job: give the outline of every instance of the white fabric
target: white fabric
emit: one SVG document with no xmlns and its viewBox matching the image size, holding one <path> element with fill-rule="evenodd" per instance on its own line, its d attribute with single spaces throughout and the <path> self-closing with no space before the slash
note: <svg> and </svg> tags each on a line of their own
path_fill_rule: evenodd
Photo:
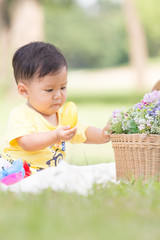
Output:
<svg viewBox="0 0 160 240">
<path fill-rule="evenodd" d="M 18 193 L 21 192 L 38 193 L 45 189 L 50 188 L 56 191 L 73 192 L 77 193 L 81 195 L 88 195 L 88 193 L 92 193 L 93 185 L 96 184 L 102 184 L 104 187 L 107 182 L 112 182 L 117 183 L 116 180 L 115 162 L 94 165 L 82 166 L 77 166 L 69 164 L 63 160 L 57 167 L 51 167 L 37 173 L 31 176 L 26 178 L 19 182 L 9 186 L 1 183 L 0 185 L 0 189 L 5 191 L 7 190 Z"/>
</svg>

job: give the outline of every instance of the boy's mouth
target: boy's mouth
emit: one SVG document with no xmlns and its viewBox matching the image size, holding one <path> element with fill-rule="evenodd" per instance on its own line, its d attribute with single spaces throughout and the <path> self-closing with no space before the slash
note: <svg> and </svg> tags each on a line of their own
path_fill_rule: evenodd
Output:
<svg viewBox="0 0 160 240">
<path fill-rule="evenodd" d="M 53 106 L 60 106 L 61 103 L 53 103 Z"/>
</svg>

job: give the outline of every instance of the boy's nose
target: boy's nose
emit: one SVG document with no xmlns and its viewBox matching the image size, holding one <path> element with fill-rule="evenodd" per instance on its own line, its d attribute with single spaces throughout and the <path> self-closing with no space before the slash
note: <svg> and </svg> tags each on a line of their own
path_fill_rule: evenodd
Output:
<svg viewBox="0 0 160 240">
<path fill-rule="evenodd" d="M 54 99 L 56 99 L 61 97 L 61 95 L 60 90 L 56 90 L 54 96 L 53 95 Z"/>
</svg>

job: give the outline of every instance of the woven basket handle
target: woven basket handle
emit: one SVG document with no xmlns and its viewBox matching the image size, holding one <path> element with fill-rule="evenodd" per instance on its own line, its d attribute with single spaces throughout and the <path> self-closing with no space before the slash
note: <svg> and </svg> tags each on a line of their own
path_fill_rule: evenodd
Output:
<svg viewBox="0 0 160 240">
<path fill-rule="evenodd" d="M 155 90 L 160 91 L 160 79 L 153 87 L 151 91 L 151 92 Z"/>
</svg>

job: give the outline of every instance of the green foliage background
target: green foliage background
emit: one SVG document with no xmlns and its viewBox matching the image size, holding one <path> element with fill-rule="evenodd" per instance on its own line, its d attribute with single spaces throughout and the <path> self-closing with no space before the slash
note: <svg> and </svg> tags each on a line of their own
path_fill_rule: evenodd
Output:
<svg viewBox="0 0 160 240">
<path fill-rule="evenodd" d="M 46 22 L 45 28 L 46 34 L 46 39 L 51 42 L 58 46 L 63 52 L 67 58 L 70 68 L 103 68 L 123 64 L 128 62 L 127 38 L 124 21 L 123 15 L 119 5 L 107 1 L 104 6 L 100 5 L 100 8 L 85 10 L 75 4 L 67 6 L 64 5 L 62 6 L 58 4 L 45 4 Z"/>
<path fill-rule="evenodd" d="M 127 64 L 129 60 L 129 50 L 128 37 L 126 31 L 126 27 L 123 10 L 122 3 L 109 0 L 98 0 L 97 5 L 87 9 L 84 9 L 77 4 L 75 0 L 58 1 L 56 0 L 42 0 L 45 8 L 45 30 L 46 40 L 55 44 L 61 49 L 67 58 L 70 68 L 104 68 Z M 135 0 L 136 5 L 145 33 L 148 45 L 149 57 L 159 57 L 160 51 L 160 34 L 158 22 L 159 22 L 160 10 L 160 4 L 159 0 Z"/>
<path fill-rule="evenodd" d="M 160 55 L 160 34 L 159 27 L 160 9 L 160 1 L 158 0 L 151 0 L 153 1 L 147 0 L 135 0 L 138 11 L 140 17 L 142 22 L 142 27 L 143 25 L 146 35 L 148 44 L 149 56 L 154 57 L 159 57 Z"/>
</svg>

